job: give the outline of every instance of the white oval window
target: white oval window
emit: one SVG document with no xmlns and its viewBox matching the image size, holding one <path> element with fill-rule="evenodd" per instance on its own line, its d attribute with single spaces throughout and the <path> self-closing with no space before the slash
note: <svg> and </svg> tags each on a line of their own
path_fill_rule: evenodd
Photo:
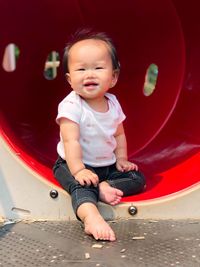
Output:
<svg viewBox="0 0 200 267">
<path fill-rule="evenodd" d="M 8 72 L 12 72 L 15 71 L 20 52 L 19 48 L 13 43 L 11 43 L 7 45 L 4 52 L 2 64 L 3 69 Z"/>
</svg>

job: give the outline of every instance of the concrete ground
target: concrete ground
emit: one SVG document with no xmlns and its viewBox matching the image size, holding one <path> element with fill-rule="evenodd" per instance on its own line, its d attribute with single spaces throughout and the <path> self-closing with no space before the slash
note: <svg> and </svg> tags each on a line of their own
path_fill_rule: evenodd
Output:
<svg viewBox="0 0 200 267">
<path fill-rule="evenodd" d="M 34 222 L 26 221 L 22 221 L 17 223 L 3 222 L 0 225 L 0 266 L 7 267 L 44 267 L 49 266 L 66 267 L 70 266 L 75 267 L 110 267 L 114 266 L 127 267 L 131 267 L 135 266 L 140 267 L 163 267 L 167 266 L 194 267 L 200 267 L 200 220 L 182 220 L 178 221 L 170 220 L 162 220 L 158 221 L 150 220 L 133 220 L 121 220 L 114 222 L 109 222 L 117 234 L 117 241 L 113 242 L 109 242 L 95 241 L 92 237 L 85 235 L 81 224 L 77 221 L 66 222 L 62 221 L 57 222 L 43 221 Z"/>
</svg>

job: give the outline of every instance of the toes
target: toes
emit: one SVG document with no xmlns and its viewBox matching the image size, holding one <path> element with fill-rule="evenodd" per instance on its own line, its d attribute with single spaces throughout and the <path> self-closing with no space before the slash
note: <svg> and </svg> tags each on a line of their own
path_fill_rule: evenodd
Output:
<svg viewBox="0 0 200 267">
<path fill-rule="evenodd" d="M 116 239 L 115 235 L 113 231 L 109 231 L 109 240 L 111 241 L 115 241 Z"/>
<path fill-rule="evenodd" d="M 103 237 L 102 233 L 100 232 L 102 231 L 98 231 L 95 233 L 93 233 L 94 238 L 97 240 L 104 240 Z"/>
<path fill-rule="evenodd" d="M 120 197 L 118 198 L 117 198 L 110 203 L 110 204 L 114 206 L 115 205 L 119 204 L 121 200 L 121 197 Z"/>
<path fill-rule="evenodd" d="M 117 189 L 116 190 L 116 195 L 121 196 L 123 196 L 123 192 L 121 190 Z"/>
<path fill-rule="evenodd" d="M 115 241 L 116 239 L 114 232 L 111 230 L 110 229 L 106 230 L 106 231 L 102 233 L 101 240 Z"/>
<path fill-rule="evenodd" d="M 93 236 L 96 240 L 115 241 L 116 239 L 114 232 L 113 233 L 112 229 L 99 229 L 95 231 L 92 234 Z"/>
</svg>

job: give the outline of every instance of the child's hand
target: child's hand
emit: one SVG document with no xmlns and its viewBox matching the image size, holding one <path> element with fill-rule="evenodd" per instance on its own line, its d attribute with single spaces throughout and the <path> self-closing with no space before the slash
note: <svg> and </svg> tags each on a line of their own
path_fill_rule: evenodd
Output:
<svg viewBox="0 0 200 267">
<path fill-rule="evenodd" d="M 131 162 L 126 160 L 127 159 L 122 158 L 118 158 L 116 164 L 117 169 L 122 172 L 127 171 L 136 170 L 136 171 L 138 170 L 138 166 L 135 164 Z"/>
<path fill-rule="evenodd" d="M 77 172 L 74 176 L 77 181 L 83 186 L 86 185 L 90 186 L 92 184 L 96 187 L 98 184 L 99 180 L 97 175 L 90 170 L 88 169 L 84 169 L 80 170 L 78 173 Z"/>
</svg>

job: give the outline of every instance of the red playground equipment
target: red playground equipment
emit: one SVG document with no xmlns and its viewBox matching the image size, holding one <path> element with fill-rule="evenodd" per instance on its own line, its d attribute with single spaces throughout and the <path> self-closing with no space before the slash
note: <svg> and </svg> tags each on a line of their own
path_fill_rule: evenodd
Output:
<svg viewBox="0 0 200 267">
<path fill-rule="evenodd" d="M 59 129 L 55 122 L 58 103 L 71 89 L 64 79 L 62 67 L 57 58 L 62 58 L 63 49 L 70 34 L 80 27 L 92 27 L 97 30 L 107 32 L 113 39 L 117 48 L 122 68 L 118 84 L 112 90 L 119 98 L 124 111 L 127 116 L 125 126 L 128 142 L 129 158 L 137 163 L 147 178 L 147 186 L 146 191 L 138 195 L 124 198 L 122 202 L 135 203 L 142 201 L 150 201 L 174 195 L 192 188 L 200 188 L 200 77 L 199 73 L 200 55 L 200 21 L 199 16 L 200 2 L 196 0 L 185 1 L 177 0 L 158 0 L 146 1 L 124 0 L 123 4 L 119 1 L 100 1 L 88 0 L 80 1 L 50 0 L 19 1 L 8 0 L 0 2 L 0 58 L 3 65 L 0 69 L 1 85 L 0 99 L 1 103 L 1 141 L 8 149 L 12 153 L 29 168 L 41 176 L 44 182 L 60 188 L 53 175 L 51 169 L 56 158 L 56 146 L 58 139 Z M 156 76 L 155 89 L 149 93 L 145 92 L 144 86 L 150 66 L 157 66 L 154 70 Z M 6 67 L 6 52 L 10 44 L 14 45 L 15 60 L 14 67 Z M 0 174 L 0 187 L 6 184 L 7 177 L 4 173 L 5 166 L 1 163 L 3 170 Z M 48 66 L 52 67 L 56 77 L 45 75 Z M 57 60 L 52 60 L 53 54 Z M 49 54 L 52 59 L 47 60 Z M 1 158 L 5 158 L 4 151 Z M 6 205 L 4 200 L 2 205 Z"/>
</svg>

